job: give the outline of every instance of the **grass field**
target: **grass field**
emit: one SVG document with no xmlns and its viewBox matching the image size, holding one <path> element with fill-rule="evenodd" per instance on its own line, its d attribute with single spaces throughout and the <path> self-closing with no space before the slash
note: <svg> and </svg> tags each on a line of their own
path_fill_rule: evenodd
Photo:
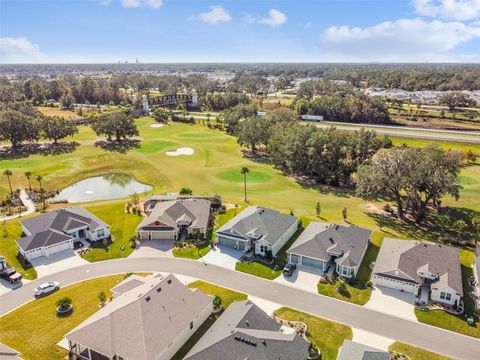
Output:
<svg viewBox="0 0 480 360">
<path fill-rule="evenodd" d="M 274 314 L 285 320 L 304 322 L 307 326 L 307 338 L 321 350 L 323 360 L 335 360 L 339 350 L 345 339 L 351 340 L 353 336 L 352 331 L 350 327 L 301 312 L 285 307 L 276 310 Z"/>
<path fill-rule="evenodd" d="M 43 115 L 50 116 L 58 116 L 67 119 L 75 119 L 80 117 L 74 112 L 69 110 L 62 109 L 57 107 L 50 107 L 46 106 L 44 107 L 37 107 L 37 108 Z"/>
<path fill-rule="evenodd" d="M 86 281 L 63 288 L 51 295 L 30 302 L 0 319 L 0 342 L 9 346 L 20 352 L 23 358 L 41 360 L 57 360 L 66 358 L 67 351 L 56 345 L 67 333 L 89 317 L 99 309 L 98 293 L 104 291 L 108 299 L 111 295 L 110 289 L 123 279 L 125 275 L 114 275 Z M 74 309 L 70 316 L 60 318 L 56 313 L 56 301 L 63 296 L 70 296 Z"/>
<path fill-rule="evenodd" d="M 201 281 L 195 281 L 187 285 L 190 288 L 196 288 L 200 289 L 205 293 L 212 296 L 219 296 L 222 300 L 222 306 L 225 310 L 232 302 L 236 301 L 247 300 L 247 295 L 242 293 L 227 289 L 207 282 Z"/>
<path fill-rule="evenodd" d="M 394 352 L 401 353 L 407 356 L 412 360 L 453 360 L 453 359 L 419 348 L 406 344 L 398 342 L 394 342 L 388 349 L 390 352 Z"/>
</svg>

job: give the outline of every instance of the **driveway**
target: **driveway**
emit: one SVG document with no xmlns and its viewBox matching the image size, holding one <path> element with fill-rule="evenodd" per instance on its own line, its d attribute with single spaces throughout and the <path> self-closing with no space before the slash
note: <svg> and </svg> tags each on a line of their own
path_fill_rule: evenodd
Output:
<svg viewBox="0 0 480 360">
<path fill-rule="evenodd" d="M 383 350 L 388 351 L 389 346 L 393 344 L 394 340 L 386 337 L 356 328 L 352 328 L 353 338 L 352 340 L 359 343 L 376 348 Z"/>
<path fill-rule="evenodd" d="M 208 264 L 215 265 L 224 268 L 234 270 L 236 264 L 240 258 L 245 254 L 241 251 L 225 246 L 216 246 L 207 253 L 207 254 L 197 261 L 202 261 Z"/>
<path fill-rule="evenodd" d="M 37 278 L 39 278 L 76 267 L 90 263 L 78 255 L 72 250 L 68 250 L 55 254 L 51 255 L 47 257 L 38 258 L 31 261 L 37 273 Z"/>
<path fill-rule="evenodd" d="M 43 282 L 50 281 L 59 281 L 63 286 L 91 278 L 112 274 L 143 271 L 152 272 L 168 272 L 186 275 L 197 278 L 255 296 L 273 302 L 277 302 L 289 307 L 373 333 L 443 354 L 457 359 L 477 359 L 480 346 L 480 340 L 467 336 L 424 324 L 407 320 L 387 313 L 328 297 L 304 291 L 236 271 L 229 270 L 212 265 L 205 266 L 202 262 L 176 258 L 157 257 L 136 259 L 132 258 L 118 259 L 93 263 L 64 271 L 29 283 L 14 291 L 10 291 L 0 297 L 0 317 L 32 299 L 33 288 Z"/>
<path fill-rule="evenodd" d="M 374 286 L 372 292 L 370 300 L 363 306 L 365 307 L 409 320 L 417 322 L 417 320 L 414 311 L 415 296 L 414 295 L 380 286 Z"/>
<path fill-rule="evenodd" d="M 299 265 L 297 265 L 297 269 L 292 276 L 286 278 L 283 274 L 273 280 L 273 281 L 309 292 L 318 293 L 317 286 L 319 279 L 323 275 L 323 271 L 315 268 Z"/>
<path fill-rule="evenodd" d="M 141 241 L 139 245 L 135 250 L 129 257 L 137 258 L 146 257 L 173 257 L 172 250 L 174 246 L 174 240 L 152 240 L 150 241 Z"/>
</svg>

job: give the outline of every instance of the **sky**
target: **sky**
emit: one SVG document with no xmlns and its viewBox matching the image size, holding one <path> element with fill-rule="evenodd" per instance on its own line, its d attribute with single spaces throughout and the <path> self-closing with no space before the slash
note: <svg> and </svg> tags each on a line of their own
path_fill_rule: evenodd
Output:
<svg viewBox="0 0 480 360">
<path fill-rule="evenodd" d="M 0 63 L 109 63 L 122 61 L 150 63 L 181 62 L 412 62 L 416 63 L 455 62 L 480 63 L 480 0 L 275 0 L 230 0 L 226 1 L 204 0 L 0 0 Z"/>
</svg>

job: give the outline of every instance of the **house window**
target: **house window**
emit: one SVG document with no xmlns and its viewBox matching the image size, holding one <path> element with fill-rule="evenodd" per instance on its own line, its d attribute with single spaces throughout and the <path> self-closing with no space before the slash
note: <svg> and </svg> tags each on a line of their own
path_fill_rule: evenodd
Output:
<svg viewBox="0 0 480 360">
<path fill-rule="evenodd" d="M 267 246 L 263 245 L 260 245 L 260 251 L 261 253 L 265 253 L 267 250 Z"/>
<path fill-rule="evenodd" d="M 441 292 L 440 295 L 440 299 L 445 299 L 446 293 L 445 292 Z"/>
<path fill-rule="evenodd" d="M 193 322 L 191 322 L 190 325 L 190 330 L 194 329 L 193 328 Z"/>
<path fill-rule="evenodd" d="M 451 300 L 451 295 L 452 294 L 448 293 L 446 295 L 446 300 L 449 301 Z"/>
<path fill-rule="evenodd" d="M 103 229 L 99 229 L 101 230 L 97 230 L 97 236 L 98 238 L 106 236 L 105 235 L 105 230 Z"/>
</svg>

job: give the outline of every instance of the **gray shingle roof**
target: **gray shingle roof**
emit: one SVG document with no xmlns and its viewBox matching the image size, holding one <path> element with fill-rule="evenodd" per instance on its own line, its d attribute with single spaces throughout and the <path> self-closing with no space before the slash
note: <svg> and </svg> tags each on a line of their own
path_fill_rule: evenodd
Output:
<svg viewBox="0 0 480 360">
<path fill-rule="evenodd" d="M 368 246 L 371 234 L 370 230 L 365 229 L 353 226 L 336 225 L 327 223 L 311 222 L 294 243 L 287 251 L 295 254 L 328 261 L 330 260 L 329 252 L 340 254 L 335 263 L 352 267 L 360 265 L 365 251 Z"/>
<path fill-rule="evenodd" d="M 15 350 L 2 343 L 0 343 L 0 359 L 3 360 L 10 360 L 8 359 L 15 360 L 19 360 L 22 358 L 18 355 L 20 354 Z"/>
<path fill-rule="evenodd" d="M 227 309 L 195 345 L 186 356 L 184 360 L 242 360 L 246 359 L 265 360 L 288 360 L 293 359 L 297 360 L 306 359 L 309 343 L 294 332 L 286 333 L 280 331 L 281 325 L 274 320 L 249 300 L 232 303 Z"/>
<path fill-rule="evenodd" d="M 207 229 L 210 215 L 210 203 L 208 200 L 200 199 L 186 199 L 184 200 L 164 201 L 157 204 L 150 214 L 150 215 L 144 218 L 137 228 L 137 230 L 142 229 L 146 229 L 157 221 L 172 228 L 176 228 L 177 221 L 187 221 L 191 223 L 191 226 L 197 226 Z"/>
<path fill-rule="evenodd" d="M 238 215 L 229 221 L 216 231 L 216 234 L 222 234 L 239 237 L 244 239 L 248 239 L 252 236 L 257 236 L 271 245 L 273 245 L 280 240 L 283 234 L 295 223 L 299 220 L 293 216 L 283 214 L 276 210 L 271 209 L 258 206 L 250 206 Z"/>
<path fill-rule="evenodd" d="M 348 340 L 344 340 L 344 342 L 337 357 L 337 360 L 391 360 L 391 355 L 389 352 L 362 344 Z"/>
<path fill-rule="evenodd" d="M 411 282 L 420 285 L 422 282 L 421 276 L 417 273 L 419 269 L 427 270 L 434 274 L 438 274 L 438 280 L 432 284 L 439 286 L 448 286 L 463 296 L 463 290 L 459 254 L 457 249 L 449 246 L 411 240 L 401 240 L 389 238 L 384 238 L 373 272 L 379 275 Z"/>
<path fill-rule="evenodd" d="M 71 236 L 58 231 L 52 230 L 47 230 L 35 234 L 18 239 L 17 242 L 18 246 L 25 251 L 27 251 L 56 244 L 66 241 L 73 238 Z"/>
<path fill-rule="evenodd" d="M 83 345 L 109 357 L 117 355 L 127 359 L 144 360 L 155 360 L 195 318 L 207 308 L 211 306 L 212 299 L 199 290 L 193 291 L 185 286 L 172 274 L 165 277 L 151 277 L 143 284 L 116 297 L 109 303 L 65 336 L 68 339 Z"/>
</svg>

